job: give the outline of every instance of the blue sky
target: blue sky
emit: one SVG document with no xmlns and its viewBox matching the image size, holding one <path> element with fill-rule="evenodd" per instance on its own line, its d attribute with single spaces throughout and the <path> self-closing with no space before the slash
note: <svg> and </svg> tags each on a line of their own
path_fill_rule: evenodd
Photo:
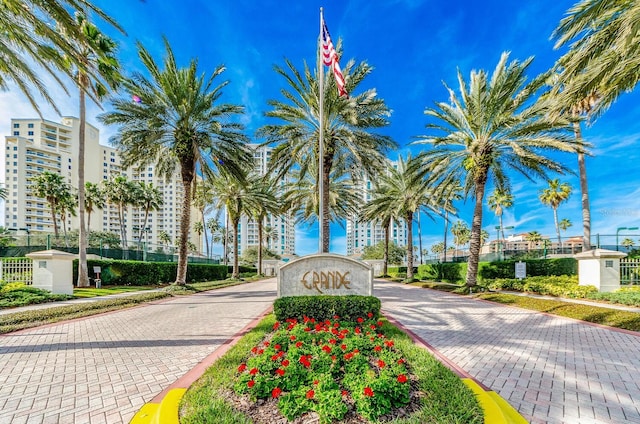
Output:
<svg viewBox="0 0 640 424">
<path fill-rule="evenodd" d="M 97 4 L 113 16 L 126 30 L 127 36 L 110 32 L 120 43 L 119 56 L 125 69 L 140 69 L 135 43 L 139 41 L 160 59 L 163 53 L 162 35 L 167 37 L 182 65 L 197 56 L 201 71 L 211 72 L 219 63 L 228 67 L 223 78 L 231 80 L 222 100 L 245 105 L 247 113 L 242 119 L 250 136 L 266 121 L 267 99 L 281 99 L 279 92 L 285 82 L 273 72 L 273 65 L 283 65 L 285 57 L 301 68 L 304 60 L 313 66 L 316 55 L 320 6 L 325 8 L 325 19 L 334 39 L 343 38 L 343 60 L 367 60 L 376 70 L 361 84 L 362 88 L 374 87 L 392 110 L 391 125 L 383 131 L 399 143 L 402 149 L 389 155 L 394 158 L 409 151 L 418 152 L 423 146 L 409 144 L 419 135 L 426 134 L 424 109 L 448 98 L 443 82 L 455 88 L 457 68 L 467 77 L 472 69 L 493 69 L 503 51 L 510 51 L 512 59 L 536 58 L 530 69 L 530 77 L 549 68 L 561 53 L 553 50 L 550 34 L 573 1 L 538 0 L 534 2 L 414 0 L 376 1 L 367 0 L 283 2 L 272 0 L 258 2 L 249 0 L 181 1 L 95 0 Z M 640 175 L 636 172 L 639 155 L 636 148 L 640 132 L 638 92 L 624 95 L 600 118 L 584 131 L 585 138 L 595 146 L 587 162 L 592 208 L 592 234 L 613 234 L 620 226 L 640 226 Z M 532 183 L 518 175 L 511 175 L 515 205 L 504 213 L 504 226 L 514 225 L 516 234 L 535 230 L 547 235 L 554 235 L 552 210 L 540 204 L 537 194 L 546 184 L 543 180 Z M 36 114 L 17 90 L 0 93 L 0 127 L 5 135 L 10 134 L 9 122 L 12 117 L 31 117 Z M 566 232 L 568 236 L 581 234 L 580 194 L 577 176 L 559 175 L 560 180 L 569 182 L 574 188 L 574 195 L 558 209 L 560 218 L 568 218 L 575 224 Z M 301 226 L 297 236 L 297 254 L 305 254 L 317 251 L 316 227 Z M 442 239 L 442 220 L 423 217 L 422 222 L 423 244 L 427 248 Z M 54 88 L 63 115 L 77 115 L 77 100 Z M 333 226 L 331 251 L 345 253 L 344 229 Z M 89 121 L 98 126 L 105 145 L 113 129 L 100 126 L 94 117 L 101 111 L 94 105 L 89 110 Z M 483 226 L 494 237 L 497 218 L 486 207 Z M 459 218 L 470 223 L 473 205 L 468 201 L 458 204 Z M 557 155 L 557 159 L 573 168 L 577 167 L 575 156 Z M 45 119 L 59 120 L 53 111 L 45 107 Z"/>
</svg>

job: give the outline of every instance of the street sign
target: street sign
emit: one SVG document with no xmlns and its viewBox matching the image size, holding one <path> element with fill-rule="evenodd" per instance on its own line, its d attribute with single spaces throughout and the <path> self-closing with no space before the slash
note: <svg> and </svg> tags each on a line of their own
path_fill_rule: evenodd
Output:
<svg viewBox="0 0 640 424">
<path fill-rule="evenodd" d="M 515 263 L 515 277 L 518 279 L 522 279 L 526 278 L 526 262 L 525 262 L 520 261 Z"/>
</svg>

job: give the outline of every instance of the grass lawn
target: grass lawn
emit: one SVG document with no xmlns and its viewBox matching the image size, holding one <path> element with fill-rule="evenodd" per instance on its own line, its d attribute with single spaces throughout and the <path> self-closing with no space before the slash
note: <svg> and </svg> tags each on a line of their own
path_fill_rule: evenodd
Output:
<svg viewBox="0 0 640 424">
<path fill-rule="evenodd" d="M 236 410 L 225 400 L 238 384 L 242 387 L 248 386 L 253 391 L 267 391 L 267 399 L 260 402 L 274 410 L 279 407 L 291 412 L 293 408 L 310 407 L 306 410 L 319 410 L 329 416 L 345 404 L 340 400 L 353 399 L 354 403 L 369 405 L 374 409 L 375 390 L 383 390 L 385 386 L 378 386 L 370 379 L 375 378 L 376 371 L 372 370 L 362 375 L 364 381 L 375 389 L 363 397 L 359 381 L 334 381 L 330 370 L 330 359 L 324 358 L 319 345 L 309 344 L 312 355 L 304 355 L 297 359 L 308 344 L 297 346 L 283 335 L 282 346 L 283 357 L 270 355 L 279 345 L 265 343 L 265 338 L 271 337 L 276 319 L 271 314 L 246 335 L 220 359 L 216 361 L 186 393 L 180 405 L 180 422 L 184 424 L 203 424 L 207 423 L 224 424 L 251 423 L 251 418 Z M 416 389 L 420 393 L 418 410 L 408 417 L 396 419 L 393 423 L 482 423 L 484 419 L 482 410 L 473 394 L 456 375 L 431 356 L 427 351 L 414 345 L 408 336 L 383 319 L 379 330 L 406 362 L 409 373 L 415 379 Z M 259 355 L 267 355 L 266 364 L 275 357 L 279 367 L 286 367 L 287 371 L 274 378 L 269 376 L 277 374 L 264 369 L 255 376 L 255 387 L 247 381 L 241 385 L 252 373 L 250 362 L 263 359 L 255 356 L 256 347 L 261 347 Z M 331 348 L 340 352 L 345 349 L 349 351 L 344 360 L 337 358 L 346 371 L 355 360 L 353 346 L 359 346 L 364 353 L 363 341 L 344 339 Z M 312 338 L 325 336 L 297 328 L 296 345 L 306 333 Z M 274 395 L 268 381 L 273 381 L 284 389 Z M 302 389 L 293 389 L 294 382 L 303 381 Z M 291 403 L 291 397 L 297 395 L 302 399 Z M 382 368 L 391 368 L 377 362 L 382 376 Z M 374 359 L 363 358 L 365 364 Z M 287 377 L 295 380 L 286 382 Z M 322 350 L 330 348 L 326 344 Z M 385 395 L 379 399 L 384 402 Z M 341 397 L 340 390 L 345 390 Z"/>
<path fill-rule="evenodd" d="M 86 288 L 74 288 L 74 298 L 89 298 L 109 295 L 123 293 L 150 290 L 160 286 L 104 286 L 101 288 L 90 287 Z"/>
</svg>

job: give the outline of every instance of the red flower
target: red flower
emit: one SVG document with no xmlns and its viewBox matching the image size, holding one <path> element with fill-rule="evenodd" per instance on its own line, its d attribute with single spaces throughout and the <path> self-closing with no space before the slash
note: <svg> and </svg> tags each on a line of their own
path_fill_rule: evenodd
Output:
<svg viewBox="0 0 640 424">
<path fill-rule="evenodd" d="M 332 348 L 327 345 L 326 345 L 322 347 L 322 350 L 327 353 L 330 353 Z"/>
<path fill-rule="evenodd" d="M 278 398 L 282 392 L 282 389 L 281 389 L 277 387 L 272 390 L 272 397 L 274 398 Z"/>
<path fill-rule="evenodd" d="M 378 321 L 377 323 L 378 327 L 380 327 L 384 324 L 383 323 L 382 321 Z"/>
<path fill-rule="evenodd" d="M 361 334 L 361 330 L 360 327 L 356 327 L 354 331 L 355 331 L 356 334 Z"/>
<path fill-rule="evenodd" d="M 260 355 L 264 353 L 264 350 L 262 349 L 258 349 L 257 354 Z"/>
<path fill-rule="evenodd" d="M 259 370 L 256 368 L 252 368 L 249 372 L 250 375 L 255 375 L 257 374 Z"/>
<path fill-rule="evenodd" d="M 373 317 L 373 313 L 371 312 L 370 312 L 367 314 L 368 318 L 372 318 Z"/>
<path fill-rule="evenodd" d="M 290 364 L 289 360 L 286 359 L 282 361 L 282 366 L 286 367 Z"/>
<path fill-rule="evenodd" d="M 360 352 L 359 349 L 357 349 L 357 348 L 353 350 L 353 353 L 359 353 Z"/>
<path fill-rule="evenodd" d="M 339 347 L 343 350 L 346 350 L 347 346 L 344 344 L 343 344 Z"/>
<path fill-rule="evenodd" d="M 313 398 L 315 394 L 314 390 L 309 390 L 308 392 L 307 390 L 306 397 L 307 399 L 311 399 Z"/>
<path fill-rule="evenodd" d="M 344 359 L 347 360 L 349 360 L 353 358 L 354 354 L 352 353 L 348 353 L 344 355 Z"/>
<path fill-rule="evenodd" d="M 300 348 L 303 344 L 303 343 L 299 341 L 300 342 L 296 342 L 295 346 L 296 348 Z"/>
<path fill-rule="evenodd" d="M 244 364 L 242 364 L 238 367 L 238 371 L 239 373 L 243 372 L 246 368 L 246 364 L 242 363 Z"/>
<path fill-rule="evenodd" d="M 337 319 L 338 321 L 339 317 L 338 315 L 334 315 L 333 317 L 336 321 Z"/>
<path fill-rule="evenodd" d="M 340 324 L 338 323 L 340 322 L 335 322 L 334 325 L 335 328 L 338 328 Z"/>
<path fill-rule="evenodd" d="M 332 339 L 334 338 L 330 339 L 327 341 L 331 344 L 336 344 L 337 340 L 336 342 L 336 339 Z"/>
<path fill-rule="evenodd" d="M 264 344 L 264 346 L 268 347 L 270 344 L 270 342 L 269 341 L 265 341 Z"/>
<path fill-rule="evenodd" d="M 376 326 L 373 324 L 371 324 L 370 327 L 373 331 L 374 330 L 376 329 Z"/>
<path fill-rule="evenodd" d="M 280 376 L 284 376 L 285 372 L 285 370 L 280 368 L 279 369 L 275 369 L 277 370 L 274 372 Z"/>
<path fill-rule="evenodd" d="M 303 365 L 304 367 L 309 368 L 311 364 L 307 356 L 304 355 L 300 357 L 299 362 L 299 363 Z"/>
<path fill-rule="evenodd" d="M 319 380 L 314 380 L 313 383 L 314 385 L 318 385 L 319 384 Z"/>
<path fill-rule="evenodd" d="M 255 385 L 255 381 L 253 380 L 251 380 L 247 382 L 247 386 L 250 388 L 251 388 Z"/>
<path fill-rule="evenodd" d="M 256 354 L 257 352 L 257 347 L 253 347 L 251 350 L 252 353 Z"/>
<path fill-rule="evenodd" d="M 274 348 L 276 351 L 281 349 L 281 345 L 277 344 L 273 346 L 275 347 Z"/>
<path fill-rule="evenodd" d="M 277 355 L 273 355 L 271 358 L 272 361 L 274 361 L 278 359 L 279 359 L 279 355 L 275 354 Z"/>
<path fill-rule="evenodd" d="M 393 347 L 394 345 L 394 344 L 393 340 L 387 340 L 389 341 L 385 341 L 385 345 L 388 347 Z"/>
<path fill-rule="evenodd" d="M 338 337 L 340 339 L 344 339 L 345 337 L 345 335 L 343 334 L 339 334 Z"/>
<path fill-rule="evenodd" d="M 373 397 L 374 395 L 374 394 L 373 390 L 369 387 L 365 387 L 364 390 L 364 395 L 369 397 Z"/>
<path fill-rule="evenodd" d="M 397 377 L 397 381 L 400 383 L 404 383 L 408 380 L 407 379 L 406 375 L 402 374 L 401 374 Z"/>
<path fill-rule="evenodd" d="M 336 356 L 334 355 L 332 355 L 331 358 L 334 362 L 336 360 Z"/>
<path fill-rule="evenodd" d="M 343 396 L 348 396 L 348 391 L 344 390 L 343 389 L 341 393 L 342 395 Z"/>
<path fill-rule="evenodd" d="M 364 320 L 363 318 L 359 317 L 358 316 L 357 321 L 358 323 L 362 323 Z"/>
<path fill-rule="evenodd" d="M 377 364 L 379 368 L 384 368 L 386 365 L 386 363 L 382 360 L 378 360 Z"/>
<path fill-rule="evenodd" d="M 406 362 L 405 359 L 402 358 L 397 361 L 399 365 L 400 364 L 404 364 Z"/>
<path fill-rule="evenodd" d="M 304 330 L 306 332 L 310 332 L 311 330 L 311 328 L 307 327 L 305 327 Z"/>
<path fill-rule="evenodd" d="M 324 322 L 326 326 L 330 326 L 331 325 L 331 321 L 327 319 L 328 320 L 324 320 L 326 321 Z"/>
<path fill-rule="evenodd" d="M 276 321 L 273 326 L 273 327 L 274 332 L 276 329 L 277 331 L 280 325 L 280 322 Z"/>
<path fill-rule="evenodd" d="M 374 351 L 378 352 L 382 350 L 381 346 L 378 345 L 374 347 Z"/>
<path fill-rule="evenodd" d="M 291 335 L 290 338 L 291 341 L 295 341 L 296 340 L 296 336 L 295 335 Z"/>
</svg>

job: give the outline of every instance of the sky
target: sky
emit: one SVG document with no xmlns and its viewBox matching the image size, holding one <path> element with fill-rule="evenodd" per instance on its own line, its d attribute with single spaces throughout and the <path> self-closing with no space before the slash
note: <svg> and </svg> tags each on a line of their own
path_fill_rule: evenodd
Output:
<svg viewBox="0 0 640 424">
<path fill-rule="evenodd" d="M 180 65 L 186 66 L 192 58 L 197 58 L 201 72 L 210 73 L 220 64 L 227 66 L 222 78 L 231 82 L 223 91 L 222 101 L 245 105 L 245 114 L 241 119 L 250 138 L 264 124 L 274 121 L 264 116 L 270 99 L 283 100 L 280 93 L 286 82 L 273 71 L 274 65 L 284 66 L 285 57 L 301 69 L 305 61 L 314 67 L 317 50 L 320 6 L 324 8 L 325 20 L 334 41 L 340 38 L 343 43 L 343 67 L 347 60 L 366 61 L 375 69 L 359 86 L 363 89 L 374 88 L 392 111 L 389 126 L 379 132 L 391 136 L 400 146 L 400 150 L 388 153 L 390 158 L 418 152 L 425 147 L 415 143 L 417 136 L 432 134 L 424 127 L 429 121 L 424 114 L 424 109 L 448 98 L 445 84 L 457 89 L 457 70 L 468 80 L 471 70 L 493 70 L 502 52 L 509 51 L 513 60 L 536 56 L 528 71 L 530 79 L 551 67 L 563 51 L 554 50 L 550 35 L 574 1 L 542 0 L 523 2 L 496 0 L 475 1 L 419 0 L 374 1 L 366 0 L 335 1 L 217 0 L 94 0 L 96 4 L 117 20 L 127 33 L 121 34 L 96 22 L 119 43 L 118 56 L 124 70 L 141 71 L 136 44 L 141 42 L 160 62 L 164 53 L 163 36 L 168 39 Z M 593 237 L 600 233 L 602 244 L 613 244 L 617 227 L 640 227 L 640 183 L 638 143 L 640 136 L 640 91 L 625 94 L 603 115 L 584 129 L 584 138 L 594 146 L 587 160 Z M 536 231 L 554 238 L 553 210 L 540 204 L 538 196 L 547 183 L 543 181 L 532 182 L 517 174 L 510 174 L 515 205 L 504 213 L 504 226 L 514 226 L 506 235 Z M 0 95 L 0 128 L 3 135 L 10 135 L 10 118 L 31 118 L 37 114 L 19 91 L 11 87 Z M 582 235 L 580 193 L 577 175 L 552 175 L 573 186 L 573 195 L 559 209 L 559 218 L 569 218 L 573 224 L 562 236 Z M 317 252 L 317 227 L 303 224 L 296 229 L 296 253 L 302 255 Z M 421 216 L 423 249 L 442 240 L 443 223 L 442 218 Z M 68 96 L 45 76 L 63 116 L 78 116 L 77 95 L 72 89 Z M 346 254 L 345 229 L 333 224 L 331 231 L 331 252 Z M 102 125 L 95 119 L 102 109 L 90 104 L 87 120 L 100 129 L 102 143 L 107 144 L 115 130 Z M 473 203 L 470 199 L 457 203 L 458 218 L 470 225 Z M 485 206 L 483 226 L 494 239 L 498 218 Z M 558 154 L 553 157 L 573 169 L 578 169 L 575 155 Z M 44 119 L 60 121 L 52 108 L 42 105 Z M 627 232 L 640 245 L 640 230 Z M 494 189 L 490 182 L 487 195 Z"/>
</svg>

